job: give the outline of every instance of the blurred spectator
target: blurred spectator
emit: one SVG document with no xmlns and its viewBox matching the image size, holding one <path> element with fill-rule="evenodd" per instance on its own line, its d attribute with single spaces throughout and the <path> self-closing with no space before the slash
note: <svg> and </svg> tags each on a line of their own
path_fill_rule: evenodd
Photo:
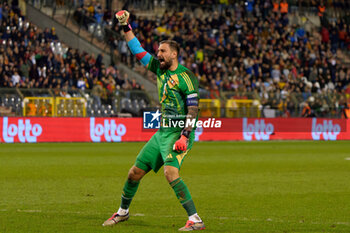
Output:
<svg viewBox="0 0 350 233">
<path fill-rule="evenodd" d="M 308 103 L 305 102 L 304 105 L 302 112 L 302 117 L 311 117 L 312 115 L 312 111 Z"/>
<path fill-rule="evenodd" d="M 103 90 L 102 83 L 99 81 L 98 80 L 97 76 L 94 80 L 94 84 L 92 90 L 92 92 L 91 93 L 94 100 L 94 104 L 95 102 L 100 108 L 101 104 L 101 98 L 103 94 Z"/>
<path fill-rule="evenodd" d="M 288 13 L 288 4 L 286 0 L 283 0 L 280 4 L 280 11 L 282 15 L 284 15 Z"/>
<path fill-rule="evenodd" d="M 326 10 L 326 8 L 324 4 L 323 1 L 321 1 L 318 7 L 318 15 L 321 19 L 324 15 Z"/>
</svg>

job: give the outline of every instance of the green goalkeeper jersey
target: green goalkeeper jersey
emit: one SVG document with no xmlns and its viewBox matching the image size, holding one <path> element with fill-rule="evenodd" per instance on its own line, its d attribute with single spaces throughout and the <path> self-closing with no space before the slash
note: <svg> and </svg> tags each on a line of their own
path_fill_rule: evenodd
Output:
<svg viewBox="0 0 350 233">
<path fill-rule="evenodd" d="M 186 117 L 188 111 L 187 106 L 191 105 L 195 105 L 199 103 L 198 84 L 198 80 L 196 76 L 188 69 L 180 64 L 175 71 L 165 70 L 160 70 L 160 63 L 156 58 L 152 57 L 148 65 L 148 70 L 154 72 L 157 76 L 157 85 L 162 116 L 161 123 L 161 127 L 165 127 L 170 121 L 184 121 Z"/>
</svg>

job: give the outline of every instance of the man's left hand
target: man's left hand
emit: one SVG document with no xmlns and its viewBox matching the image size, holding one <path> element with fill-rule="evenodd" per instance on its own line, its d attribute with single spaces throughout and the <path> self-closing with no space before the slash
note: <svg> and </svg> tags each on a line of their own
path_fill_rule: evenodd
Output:
<svg viewBox="0 0 350 233">
<path fill-rule="evenodd" d="M 185 151 L 187 150 L 188 142 L 188 138 L 186 136 L 182 135 L 181 135 L 180 139 L 178 139 L 175 143 L 173 147 L 173 150 L 178 151 Z"/>
</svg>

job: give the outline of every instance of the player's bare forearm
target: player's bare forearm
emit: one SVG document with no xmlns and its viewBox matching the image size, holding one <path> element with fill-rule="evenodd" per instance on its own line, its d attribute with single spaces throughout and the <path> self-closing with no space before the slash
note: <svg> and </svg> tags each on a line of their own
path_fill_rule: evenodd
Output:
<svg viewBox="0 0 350 233">
<path fill-rule="evenodd" d="M 198 111 L 198 106 L 188 106 L 188 111 L 187 115 L 186 122 L 191 122 L 195 121 L 196 117 L 197 119 Z M 191 132 L 193 128 L 194 127 L 190 124 L 188 124 L 187 126 L 186 124 L 185 130 Z"/>
</svg>

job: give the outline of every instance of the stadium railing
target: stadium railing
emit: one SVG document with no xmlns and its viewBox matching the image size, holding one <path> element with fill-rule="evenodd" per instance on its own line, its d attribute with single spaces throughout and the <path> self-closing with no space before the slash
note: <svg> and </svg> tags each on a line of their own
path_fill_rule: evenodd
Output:
<svg viewBox="0 0 350 233">
<path fill-rule="evenodd" d="M 67 117 L 65 116 L 74 117 L 86 117 L 86 102 L 85 98 L 81 97 L 68 97 L 70 98 L 64 97 L 25 97 L 23 100 L 23 116 L 40 116 L 47 117 L 45 116 L 52 117 Z"/>
<path fill-rule="evenodd" d="M 213 106 L 204 105 L 205 108 L 200 109 L 202 115 L 216 117 L 220 105 L 220 117 L 320 117 L 341 118 L 348 107 L 348 103 L 350 103 L 350 95 L 348 94 L 331 91 L 320 93 L 290 93 L 287 95 L 280 95 L 277 91 L 269 92 L 267 94 L 269 98 L 265 99 L 257 91 L 251 92 L 244 92 L 222 91 L 219 97 L 220 104 Z M 201 89 L 200 93 L 201 99 L 211 99 L 211 92 Z"/>
<path fill-rule="evenodd" d="M 151 93 L 140 90 L 115 90 L 111 92 L 104 90 L 100 96 L 95 96 L 91 90 L 69 89 L 64 90 L 60 89 L 32 89 L 10 88 L 0 88 L 0 116 L 68 116 L 72 117 L 83 116 L 108 117 L 120 116 L 137 117 L 142 116 L 143 111 L 152 111 L 160 108 L 158 101 L 154 100 L 150 97 Z M 210 98 L 210 93 L 206 91 L 201 90 L 200 94 L 201 98 L 200 103 L 200 116 L 207 117 L 225 117 L 229 118 L 250 117 L 256 118 L 263 117 L 318 117 L 341 118 L 349 108 L 347 103 L 350 103 L 350 95 L 333 92 L 311 94 L 303 93 L 291 93 L 286 96 L 278 95 L 274 95 L 267 99 L 262 98 L 257 92 L 221 92 L 219 98 Z"/>
<path fill-rule="evenodd" d="M 0 116 L 56 116 L 75 117 L 94 116 L 98 117 L 125 116 L 141 116 L 143 110 L 149 109 L 153 106 L 156 107 L 147 92 L 140 90 L 117 90 L 110 92 L 104 90 L 100 96 L 96 96 L 91 90 L 67 89 L 35 89 L 13 88 L 0 88 Z"/>
<path fill-rule="evenodd" d="M 53 97 L 25 97 L 23 100 L 22 109 L 23 107 L 23 116 L 56 116 L 55 113 L 55 102 Z"/>
</svg>

